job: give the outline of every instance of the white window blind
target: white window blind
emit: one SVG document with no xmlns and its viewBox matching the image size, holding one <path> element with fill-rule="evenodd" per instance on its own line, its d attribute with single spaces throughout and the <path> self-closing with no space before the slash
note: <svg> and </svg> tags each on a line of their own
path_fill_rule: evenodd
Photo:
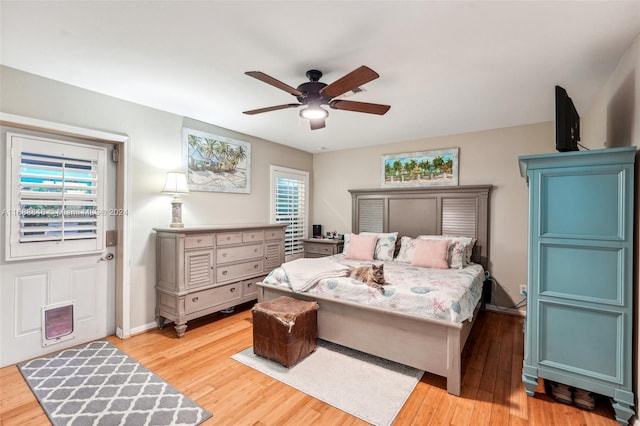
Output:
<svg viewBox="0 0 640 426">
<path fill-rule="evenodd" d="M 20 155 L 19 190 L 20 242 L 59 241 L 74 239 L 97 239 L 97 161 L 45 155 L 22 151 Z"/>
<path fill-rule="evenodd" d="M 271 168 L 272 196 L 272 222 L 279 223 L 285 223 L 289 224 L 285 230 L 285 259 L 290 260 L 297 257 L 302 257 L 304 250 L 302 239 L 306 238 L 308 223 L 308 172 L 274 166 Z"/>
<path fill-rule="evenodd" d="M 103 249 L 103 214 L 104 192 L 102 186 L 102 174 L 105 152 L 103 148 L 8 133 L 10 156 L 8 154 L 10 191 L 10 210 L 5 214 L 9 221 L 10 237 L 9 260 L 94 252 Z"/>
</svg>

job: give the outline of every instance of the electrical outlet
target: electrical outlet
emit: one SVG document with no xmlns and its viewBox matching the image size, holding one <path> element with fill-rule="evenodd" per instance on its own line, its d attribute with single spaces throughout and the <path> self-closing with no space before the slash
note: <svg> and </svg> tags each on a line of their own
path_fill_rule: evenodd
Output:
<svg viewBox="0 0 640 426">
<path fill-rule="evenodd" d="M 525 285 L 520 285 L 520 294 L 523 295 L 527 295 L 527 286 Z"/>
</svg>

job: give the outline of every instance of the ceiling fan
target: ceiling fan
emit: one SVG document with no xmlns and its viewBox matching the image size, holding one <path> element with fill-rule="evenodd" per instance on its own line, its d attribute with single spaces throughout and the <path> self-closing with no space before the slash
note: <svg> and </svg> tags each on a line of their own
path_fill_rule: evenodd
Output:
<svg viewBox="0 0 640 426">
<path fill-rule="evenodd" d="M 296 89 L 270 76 L 259 71 L 249 71 L 245 74 L 287 92 L 296 97 L 299 102 L 245 111 L 244 114 L 253 115 L 277 110 L 302 106 L 307 106 L 300 111 L 300 116 L 309 119 L 311 130 L 325 128 L 325 119 L 329 112 L 320 106 L 327 105 L 332 109 L 345 110 L 373 114 L 383 115 L 390 109 L 389 105 L 358 102 L 335 98 L 379 77 L 376 72 L 365 66 L 362 66 L 328 85 L 319 81 L 322 76 L 322 72 L 317 70 L 310 70 L 305 73 L 310 81 L 300 84 Z"/>
</svg>

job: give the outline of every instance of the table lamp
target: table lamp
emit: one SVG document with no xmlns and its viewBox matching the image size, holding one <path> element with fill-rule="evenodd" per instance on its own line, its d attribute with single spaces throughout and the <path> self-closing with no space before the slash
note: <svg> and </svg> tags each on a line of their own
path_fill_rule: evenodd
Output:
<svg viewBox="0 0 640 426">
<path fill-rule="evenodd" d="M 162 193 L 174 194 L 171 202 L 172 206 L 172 222 L 169 227 L 176 228 L 184 227 L 182 220 L 182 201 L 179 197 L 179 194 L 188 194 L 189 192 L 186 173 L 181 172 L 167 172 L 166 181 Z"/>
</svg>

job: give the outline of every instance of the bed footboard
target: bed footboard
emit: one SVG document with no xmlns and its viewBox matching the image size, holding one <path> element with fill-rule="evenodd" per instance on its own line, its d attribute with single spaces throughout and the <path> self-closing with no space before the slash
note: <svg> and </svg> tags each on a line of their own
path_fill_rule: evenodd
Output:
<svg viewBox="0 0 640 426">
<path fill-rule="evenodd" d="M 318 301 L 318 337 L 325 340 L 442 376 L 447 377 L 447 392 L 459 396 L 461 388 L 461 353 L 472 326 L 472 322 L 452 323 L 440 320 L 417 317 L 402 313 L 394 313 L 372 307 L 360 305 L 346 301 L 337 301 L 317 295 L 311 296 L 296 293 L 284 288 L 258 282 L 259 292 L 259 301 L 267 301 L 283 295 L 303 300 Z M 479 304 L 473 318 L 479 309 Z"/>
</svg>

